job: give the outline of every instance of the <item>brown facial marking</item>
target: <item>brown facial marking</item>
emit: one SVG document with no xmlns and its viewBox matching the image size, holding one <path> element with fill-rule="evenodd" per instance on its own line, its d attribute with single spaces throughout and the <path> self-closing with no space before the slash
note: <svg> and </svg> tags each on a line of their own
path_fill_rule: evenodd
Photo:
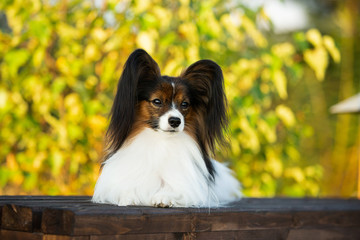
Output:
<svg viewBox="0 0 360 240">
<path fill-rule="evenodd" d="M 156 129 L 158 122 L 159 118 L 173 107 L 177 109 L 184 117 L 185 122 L 185 126 L 184 130 L 194 138 L 196 137 L 195 134 L 197 130 L 196 128 L 203 127 L 199 125 L 199 118 L 201 118 L 192 107 L 190 100 L 190 96 L 188 96 L 188 90 L 182 79 L 178 78 L 170 78 L 172 79 L 160 83 L 154 91 L 150 95 L 149 99 L 139 102 L 137 105 L 135 120 L 132 131 L 131 132 L 130 137 L 137 135 L 140 131 L 146 127 L 150 127 Z M 157 99 L 160 100 L 161 104 L 158 104 Z M 175 90 L 173 87 L 174 84 Z"/>
<path fill-rule="evenodd" d="M 202 126 L 199 126 L 198 117 L 200 116 L 197 116 L 196 111 L 193 107 L 190 100 L 189 91 L 183 81 L 185 81 L 183 79 L 179 78 L 175 80 L 175 90 L 174 103 L 176 108 L 183 114 L 185 121 L 185 126 L 184 131 L 185 131 L 195 139 L 196 139 L 196 133 L 197 129 L 195 128 Z M 181 106 L 184 102 L 188 104 L 188 106 L 187 107 Z"/>
<path fill-rule="evenodd" d="M 190 99 L 188 95 L 187 97 L 187 90 L 185 85 L 181 84 L 175 84 L 175 94 L 173 98 L 173 103 L 175 108 L 179 110 L 184 116 L 184 118 L 189 111 L 190 107 Z"/>
<path fill-rule="evenodd" d="M 158 126 L 158 121 L 159 117 L 165 113 L 170 110 L 172 101 L 173 93 L 173 89 L 171 83 L 165 81 L 160 83 L 156 88 L 150 95 L 149 99 L 142 101 L 138 103 L 137 108 L 133 130 L 134 134 L 131 135 L 134 136 L 141 131 L 144 127 L 150 127 L 156 129 Z"/>
<path fill-rule="evenodd" d="M 150 96 L 148 108 L 151 115 L 155 117 L 159 117 L 165 113 L 171 108 L 172 98 L 173 89 L 170 83 L 165 82 L 160 84 L 160 85 Z M 155 103 L 158 100 L 160 100 L 160 104 Z"/>
</svg>

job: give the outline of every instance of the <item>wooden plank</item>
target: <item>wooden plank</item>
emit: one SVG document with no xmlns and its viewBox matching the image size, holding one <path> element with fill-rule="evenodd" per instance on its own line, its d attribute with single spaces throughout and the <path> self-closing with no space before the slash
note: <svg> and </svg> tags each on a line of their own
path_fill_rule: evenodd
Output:
<svg viewBox="0 0 360 240">
<path fill-rule="evenodd" d="M 38 224 L 41 220 L 41 213 L 39 213 L 30 208 L 18 206 L 11 204 L 3 206 L 2 225 L 2 229 L 15 230 L 20 230 L 28 232 L 33 232 L 34 230 L 34 225 Z"/>
<path fill-rule="evenodd" d="M 90 240 L 173 240 L 186 239 L 183 237 L 183 233 L 178 234 L 174 233 L 167 233 L 163 234 L 139 234 L 119 235 L 100 235 L 90 236 Z"/>
<path fill-rule="evenodd" d="M 56 235 L 45 235 L 47 234 L 43 235 L 43 236 L 42 240 L 90 240 L 90 236 L 72 236 Z"/>
<path fill-rule="evenodd" d="M 286 229 L 267 229 L 265 230 L 247 230 L 235 231 L 213 232 L 206 232 L 196 233 L 195 237 L 191 239 L 204 240 L 222 240 L 235 239 L 258 240 L 273 240 L 286 239 L 289 231 Z"/>
<path fill-rule="evenodd" d="M 262 239 L 271 240 L 286 239 L 289 231 L 290 230 L 278 229 L 273 230 L 269 229 L 267 230 L 249 230 L 235 231 L 213 232 L 202 232 L 198 233 L 194 232 L 190 233 L 174 233 L 152 234 L 139 234 L 117 235 L 99 235 L 91 236 L 89 240 L 136 240 L 140 239 L 145 240 L 176 240 L 180 239 L 185 240 L 194 240 L 192 239 L 201 240 L 222 240 L 235 239 L 258 240 L 264 240 Z"/>
<path fill-rule="evenodd" d="M 192 215 L 177 209 L 151 209 L 127 208 L 123 207 L 119 209 L 126 209 L 126 211 L 115 211 L 104 208 L 105 212 L 100 212 L 97 210 L 94 216 L 92 212 L 89 216 L 89 211 L 81 212 L 82 211 L 77 212 L 73 210 L 59 209 L 46 209 L 43 214 L 42 229 L 43 233 L 78 235 L 109 234 L 113 235 L 131 233 L 165 233 L 176 232 L 180 229 L 181 232 L 185 232 L 192 231 Z"/>
<path fill-rule="evenodd" d="M 198 214 L 196 219 L 197 231 L 236 231 L 240 230 L 261 229 L 284 228 L 290 228 L 292 225 L 292 212 L 239 212 L 228 212 L 224 213 Z"/>
<path fill-rule="evenodd" d="M 121 234 L 160 233 L 183 232 L 220 231 L 231 231 L 251 229 L 288 228 L 294 226 L 293 221 L 294 215 L 291 213 L 274 213 L 270 212 L 258 213 L 241 212 L 237 213 L 215 213 L 209 214 L 199 213 L 177 214 L 159 214 L 159 209 L 156 214 L 150 214 L 138 213 L 133 215 L 107 214 L 78 214 L 74 211 L 54 209 L 44 211 L 44 218 L 42 231 L 45 233 L 78 235 L 91 234 L 89 235 L 114 234 L 112 235 Z M 300 224 L 303 218 L 311 219 L 318 217 L 317 213 L 311 212 L 307 215 L 302 215 L 299 221 Z M 56 222 L 63 218 L 65 221 Z M 54 223 L 50 226 L 51 219 Z M 302 225 L 306 225 L 304 220 Z M 356 222 L 352 222 L 351 224 L 356 224 Z"/>
<path fill-rule="evenodd" d="M 192 239 L 203 240 L 239 239 L 247 239 L 252 240 L 265 239 L 269 240 L 276 239 L 296 240 L 311 239 L 323 240 L 340 239 L 356 240 L 360 238 L 360 228 L 344 228 L 342 229 L 293 229 L 289 230 L 285 229 L 250 230 L 234 231 L 212 232 L 188 233 L 178 233 L 156 234 L 140 234 L 118 235 L 79 236 L 49 235 L 38 233 L 34 233 L 4 230 L 0 230 L 0 239 L 5 240 L 21 240 L 25 239 L 32 240 L 109 240 L 136 240 L 140 239 L 147 240 L 172 240 L 179 239 L 188 240 Z"/>
<path fill-rule="evenodd" d="M 90 197 L 76 197 L 22 196 L 18 198 L 14 196 L 6 197 L 0 195 L 0 204 L 13 203 L 5 205 L 2 209 L 2 229 L 31 232 L 40 231 L 48 238 L 58 236 L 63 237 L 88 237 L 92 235 L 93 240 L 102 235 L 107 236 L 118 236 L 114 239 L 138 236 L 149 236 L 149 239 L 193 239 L 194 235 L 198 240 L 201 236 L 219 238 L 226 236 L 233 238 L 241 238 L 247 234 L 255 240 L 257 235 L 267 231 L 274 231 L 274 236 L 283 236 L 284 231 L 309 229 L 322 230 L 322 234 L 328 230 L 339 229 L 337 233 L 347 229 L 360 228 L 360 200 L 324 199 L 259 199 L 247 198 L 220 208 L 170 208 L 166 209 L 136 206 L 130 207 L 121 207 L 103 204 L 95 204 L 90 202 Z M 302 233 L 312 235 L 308 232 L 293 232 L 291 236 Z M 357 236 L 357 231 L 352 234 Z"/>
<path fill-rule="evenodd" d="M 45 235 L 41 233 L 36 232 L 34 233 L 17 231 L 5 230 L 0 230 L 0 239 L 3 240 L 54 240 L 90 240 L 90 236 L 74 236 L 54 235 Z"/>
<path fill-rule="evenodd" d="M 264 239 L 269 240 L 279 240 L 277 239 L 296 240 L 312 239 L 321 240 L 337 240 L 339 239 L 356 240 L 360 239 L 360 228 L 344 228 L 338 229 L 333 229 L 277 229 L 255 230 L 228 231 L 222 232 L 209 232 L 195 233 L 194 238 L 192 239 L 203 240 L 239 239 L 256 240 L 260 240 Z"/>
<path fill-rule="evenodd" d="M 40 231 L 41 227 L 41 223 L 42 215 L 43 210 L 48 207 L 60 207 L 64 206 L 71 207 L 84 207 L 88 204 L 93 205 L 88 198 L 76 198 L 58 199 L 57 198 L 44 200 L 42 199 L 34 200 L 34 199 L 23 201 L 17 203 L 17 201 L 13 204 L 8 204 L 2 207 L 1 228 L 11 230 L 24 231 L 31 232 L 36 231 Z"/>
<path fill-rule="evenodd" d="M 328 210 L 360 210 L 360 201 L 356 199 L 336 199 L 302 198 L 245 198 L 241 200 L 231 203 L 227 205 L 223 208 L 217 208 L 221 211 L 235 212 L 242 211 L 306 211 L 310 211 L 317 210 L 315 211 Z"/>
<path fill-rule="evenodd" d="M 176 213 L 178 211 L 196 213 L 215 213 L 238 212 L 287 212 L 291 211 L 295 212 L 306 211 L 319 211 L 334 210 L 338 211 L 345 210 L 360 210 L 360 200 L 316 199 L 254 199 L 246 198 L 242 200 L 228 205 L 224 207 L 216 208 L 173 208 L 163 209 L 148 207 L 135 206 L 127 207 L 119 207 L 114 205 L 100 204 L 90 204 L 84 208 L 77 209 L 69 207 L 69 210 L 73 210 L 81 214 L 96 213 L 116 213 L 127 214 L 127 211 L 132 211 L 135 209 L 141 209 L 142 212 L 150 212 L 154 214 L 158 212 L 160 214 L 172 212 Z"/>
<path fill-rule="evenodd" d="M 41 207 L 45 204 L 47 204 L 51 205 L 54 201 L 57 202 L 72 202 L 89 201 L 90 203 L 91 197 L 89 196 L 41 196 L 43 195 L 35 196 L 23 195 L 17 196 L 9 195 L 11 196 L 5 195 L 0 195 L 0 228 L 2 224 L 2 210 L 4 205 L 9 204 L 23 204 L 20 206 L 25 207 L 23 206 L 29 204 L 34 203 L 38 203 Z M 19 230 L 24 230 L 22 229 L 16 229 Z"/>
<path fill-rule="evenodd" d="M 3 206 L 7 204 L 15 204 L 22 203 L 26 204 L 32 202 L 32 203 L 36 202 L 41 203 L 49 203 L 53 201 L 60 202 L 70 202 L 87 201 L 91 202 L 91 197 L 89 196 L 27 196 L 29 195 L 12 196 L 0 195 L 0 206 Z"/>
<path fill-rule="evenodd" d="M 92 211 L 88 210 L 82 211 L 75 209 L 48 209 L 44 211 L 42 226 L 42 230 L 44 233 L 77 235 L 126 234 L 161 233 L 182 232 L 223 231 L 230 231 L 263 229 L 282 228 L 309 227 L 345 227 L 360 226 L 360 211 L 314 211 L 301 212 L 293 211 L 257 212 L 253 211 L 223 212 L 219 210 L 206 213 L 206 210 L 192 209 L 182 212 L 170 212 L 166 209 L 154 209 L 151 211 L 147 208 L 142 209 L 138 208 L 133 209 L 133 213 L 129 214 L 129 209 L 116 210 L 112 209 L 110 213 L 105 207 L 102 211 Z"/>
<path fill-rule="evenodd" d="M 27 232 L 13 231 L 1 229 L 0 232 L 0 239 L 3 240 L 25 240 L 23 239 L 30 240 L 42 240 L 43 238 L 43 234 L 41 233 L 33 233 Z"/>
<path fill-rule="evenodd" d="M 285 239 L 290 240 L 302 240 L 306 239 L 333 240 L 343 239 L 350 240 L 359 240 L 360 238 L 360 228 L 358 227 L 356 228 L 343 228 L 321 229 L 291 229 L 287 238 Z"/>
<path fill-rule="evenodd" d="M 214 213 L 210 216 L 203 215 L 199 215 L 198 220 L 198 229 L 204 231 L 233 231 L 246 229 L 283 228 L 317 227 L 322 228 L 327 227 L 331 228 L 340 226 L 343 227 L 351 227 L 360 226 L 360 211 L 318 211 L 296 212 L 288 211 L 290 212 L 264 212 L 256 213 L 252 212 L 234 213 L 230 212 L 226 213 Z"/>
<path fill-rule="evenodd" d="M 3 206 L 7 204 L 18 204 L 23 206 L 34 205 L 44 206 L 45 205 L 50 205 L 54 203 L 64 203 L 62 204 L 71 203 L 81 203 L 86 202 L 91 203 L 91 198 L 87 196 L 67 197 L 49 197 L 51 196 L 45 197 L 47 196 L 35 197 L 27 196 L 23 197 L 21 196 L 17 199 L 13 196 L 8 197 L 10 198 L 4 198 L 3 195 L 1 200 L 0 198 L 0 206 Z"/>
<path fill-rule="evenodd" d="M 133 224 L 134 220 L 137 224 L 141 223 L 136 219 L 149 218 L 146 216 L 151 215 L 157 216 L 172 215 L 177 216 L 177 218 L 181 218 L 188 213 L 188 209 L 176 208 L 159 208 L 134 206 L 130 207 L 122 207 L 104 204 L 94 204 L 84 207 L 65 207 L 49 208 L 44 210 L 42 224 L 42 231 L 46 233 L 60 234 L 62 233 L 69 234 L 73 234 L 73 229 L 75 217 L 74 211 L 80 216 L 85 216 L 83 221 L 87 222 L 87 215 L 95 215 L 101 218 L 105 218 L 105 222 L 100 225 L 107 223 L 112 225 L 112 218 L 119 219 L 122 221 L 126 220 L 129 225 Z M 113 227 L 117 228 L 117 232 L 126 232 L 128 227 L 126 226 L 122 229 L 120 229 L 121 226 L 116 225 Z M 66 222 L 59 222 L 59 219 L 66 219 Z M 90 220 L 87 224 L 91 224 L 91 218 Z M 94 228 L 98 228 L 100 227 L 95 225 Z M 94 224 L 98 224 L 97 219 Z M 153 225 L 156 222 L 155 219 Z M 105 229 L 108 229 L 107 225 Z"/>
<path fill-rule="evenodd" d="M 309 212 L 297 212 L 293 214 L 293 223 L 292 227 L 300 228 L 305 227 L 330 228 L 343 227 L 360 227 L 360 211 L 356 210 L 352 211 L 348 210 L 344 211 L 339 211 L 327 210 L 329 211 Z"/>
<path fill-rule="evenodd" d="M 3 206 L 1 204 L 0 207 L 0 228 L 1 230 L 2 222 L 2 210 Z"/>
</svg>

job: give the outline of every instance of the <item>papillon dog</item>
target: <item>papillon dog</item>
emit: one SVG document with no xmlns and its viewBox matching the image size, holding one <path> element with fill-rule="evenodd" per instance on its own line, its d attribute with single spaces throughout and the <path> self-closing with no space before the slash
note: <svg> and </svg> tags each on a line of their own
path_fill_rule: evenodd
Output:
<svg viewBox="0 0 360 240">
<path fill-rule="evenodd" d="M 201 60 L 191 65 L 178 77 L 161 76 L 158 65 L 146 51 L 138 49 L 131 54 L 126 62 L 118 84 L 117 91 L 110 115 L 110 123 L 106 136 L 107 150 L 100 174 L 96 184 L 92 201 L 98 203 L 109 203 L 121 206 L 132 205 L 138 205 L 162 207 L 209 207 L 220 206 L 241 197 L 240 184 L 232 175 L 231 170 L 221 163 L 212 159 L 216 145 L 221 144 L 224 140 L 223 129 L 227 126 L 226 101 L 222 70 L 216 63 L 210 60 Z"/>
</svg>

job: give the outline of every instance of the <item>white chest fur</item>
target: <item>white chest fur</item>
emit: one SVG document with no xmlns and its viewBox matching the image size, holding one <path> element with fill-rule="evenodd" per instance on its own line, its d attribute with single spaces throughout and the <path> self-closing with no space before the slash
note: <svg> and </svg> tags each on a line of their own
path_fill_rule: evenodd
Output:
<svg viewBox="0 0 360 240">
<path fill-rule="evenodd" d="M 121 206 L 130 205 L 137 205 L 176 206 L 180 207 L 197 206 L 212 206 L 216 205 L 220 202 L 227 202 L 239 197 L 239 192 L 240 188 L 239 184 L 231 175 L 230 170 L 223 165 L 213 160 L 216 173 L 215 183 L 209 180 L 209 175 L 200 151 L 196 143 L 189 135 L 184 132 L 171 133 L 155 131 L 151 129 L 145 129 L 130 142 L 120 148 L 115 154 L 106 161 L 96 185 L 93 200 L 95 202 L 116 204 Z M 226 185 L 219 188 L 217 182 Z"/>
</svg>

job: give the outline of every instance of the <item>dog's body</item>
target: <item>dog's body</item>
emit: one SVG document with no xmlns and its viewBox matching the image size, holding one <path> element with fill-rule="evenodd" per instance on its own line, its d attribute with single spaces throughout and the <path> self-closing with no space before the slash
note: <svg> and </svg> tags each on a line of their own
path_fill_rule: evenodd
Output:
<svg viewBox="0 0 360 240">
<path fill-rule="evenodd" d="M 144 50 L 137 50 L 130 55 L 126 63 L 123 74 L 120 79 L 117 92 L 111 114 L 111 122 L 107 133 L 108 147 L 108 154 L 103 166 L 102 172 L 97 182 L 93 198 L 93 202 L 115 204 L 123 206 L 128 205 L 144 205 L 165 207 L 169 206 L 182 207 L 206 207 L 217 206 L 236 199 L 240 197 L 240 184 L 232 175 L 228 168 L 210 157 L 215 148 L 215 144 L 223 141 L 222 129 L 226 126 L 226 100 L 223 89 L 223 79 L 220 67 L 215 63 L 209 60 L 201 60 L 190 66 L 181 76 L 177 78 L 162 76 L 156 63 Z"/>
</svg>

